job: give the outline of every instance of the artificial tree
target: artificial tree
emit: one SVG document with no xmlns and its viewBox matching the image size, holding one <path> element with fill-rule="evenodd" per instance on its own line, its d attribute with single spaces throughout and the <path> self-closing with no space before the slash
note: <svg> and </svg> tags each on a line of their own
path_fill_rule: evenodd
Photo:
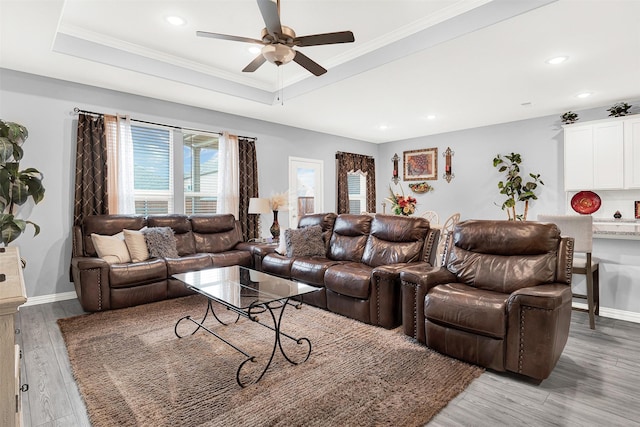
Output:
<svg viewBox="0 0 640 427">
<path fill-rule="evenodd" d="M 499 154 L 493 159 L 493 166 L 498 168 L 499 173 L 505 173 L 505 177 L 504 181 L 498 181 L 499 193 L 508 196 L 501 206 L 502 210 L 507 210 L 508 220 L 515 220 L 526 221 L 527 217 L 530 200 L 538 200 L 535 192 L 539 184 L 544 185 L 540 178 L 540 174 L 529 173 L 530 181 L 525 182 L 520 174 L 520 165 L 522 161 L 521 155 L 517 153 L 512 153 L 503 156 Z M 518 202 L 523 202 L 524 206 L 522 215 L 517 213 L 517 209 Z"/>
<path fill-rule="evenodd" d="M 34 228 L 34 236 L 39 234 L 40 228 L 37 224 L 17 217 L 18 208 L 28 202 L 30 197 L 36 205 L 44 198 L 45 189 L 42 184 L 43 175 L 36 168 L 27 168 L 20 171 L 20 162 L 24 153 L 22 146 L 28 136 L 28 130 L 22 125 L 0 119 L 0 244 L 5 246 L 16 239 L 25 231 L 27 224 L 31 224 Z"/>
</svg>

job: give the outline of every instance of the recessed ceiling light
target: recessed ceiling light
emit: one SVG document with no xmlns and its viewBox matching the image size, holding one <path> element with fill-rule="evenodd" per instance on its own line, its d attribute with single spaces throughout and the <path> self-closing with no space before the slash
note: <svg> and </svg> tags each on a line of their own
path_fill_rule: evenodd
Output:
<svg viewBox="0 0 640 427">
<path fill-rule="evenodd" d="M 175 26 L 181 26 L 186 24 L 186 20 L 178 16 L 168 16 L 165 18 L 167 22 Z"/>
<path fill-rule="evenodd" d="M 262 49 L 260 47 L 256 46 L 251 46 L 253 47 L 249 47 L 248 50 L 250 53 L 255 54 L 261 53 Z"/>
<path fill-rule="evenodd" d="M 592 95 L 592 92 L 582 92 L 575 96 L 578 98 L 586 98 Z"/>
<path fill-rule="evenodd" d="M 555 65 L 565 62 L 570 57 L 566 56 L 557 56 L 559 57 L 554 57 L 549 59 L 546 61 L 548 64 Z"/>
<path fill-rule="evenodd" d="M 429 120 L 433 120 L 437 117 L 435 115 L 431 114 L 432 115 L 427 115 L 426 119 L 427 118 Z"/>
<path fill-rule="evenodd" d="M 379 125 L 378 128 L 380 130 L 387 130 L 389 128 L 388 125 L 382 124 L 383 125 Z"/>
</svg>

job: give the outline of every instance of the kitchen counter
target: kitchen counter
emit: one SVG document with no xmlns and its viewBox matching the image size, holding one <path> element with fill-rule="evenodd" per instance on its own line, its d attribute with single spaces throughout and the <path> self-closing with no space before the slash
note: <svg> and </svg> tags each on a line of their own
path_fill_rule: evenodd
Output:
<svg viewBox="0 0 640 427">
<path fill-rule="evenodd" d="M 640 240 L 640 220 L 630 219 L 616 219 L 594 218 L 593 223 L 593 237 L 603 239 L 617 239 Z"/>
</svg>

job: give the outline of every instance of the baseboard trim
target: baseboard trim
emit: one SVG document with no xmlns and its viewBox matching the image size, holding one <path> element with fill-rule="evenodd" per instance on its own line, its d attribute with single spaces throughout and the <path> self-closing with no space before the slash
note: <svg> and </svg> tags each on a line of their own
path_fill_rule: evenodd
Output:
<svg viewBox="0 0 640 427">
<path fill-rule="evenodd" d="M 611 318 L 619 320 L 627 321 L 635 323 L 640 323 L 640 313 L 621 310 L 604 307 L 600 307 L 599 312 L 599 316 L 602 317 Z M 587 310 L 587 304 L 583 303 L 573 302 L 573 307 L 585 310 Z"/>
<path fill-rule="evenodd" d="M 66 300 L 74 299 L 78 298 L 75 291 L 66 292 L 32 297 L 28 297 L 27 302 L 22 306 L 27 306 L 44 304 L 49 303 Z"/>
<path fill-rule="evenodd" d="M 67 292 L 33 297 L 28 297 L 27 302 L 23 305 L 25 306 L 37 305 L 78 298 L 74 291 Z M 640 323 L 640 313 L 632 312 L 609 308 L 601 307 L 599 316 L 636 323 Z M 587 310 L 587 305 L 583 303 L 574 302 L 573 307 Z"/>
</svg>

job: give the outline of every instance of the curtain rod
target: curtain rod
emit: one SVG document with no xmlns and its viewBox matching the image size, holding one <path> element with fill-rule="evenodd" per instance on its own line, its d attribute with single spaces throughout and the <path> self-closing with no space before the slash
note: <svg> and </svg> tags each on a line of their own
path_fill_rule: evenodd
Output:
<svg viewBox="0 0 640 427">
<path fill-rule="evenodd" d="M 213 131 L 184 127 L 153 122 L 135 119 L 132 118 L 131 121 L 147 124 L 167 127 L 175 129 L 192 131 L 217 134 L 221 136 L 224 134 L 221 132 Z M 74 113 L 91 115 L 98 116 L 102 116 L 105 114 L 79 109 L 78 107 L 74 107 Z M 243 136 L 239 136 L 239 138 L 244 138 L 252 140 L 257 142 L 257 138 L 253 137 Z"/>
<path fill-rule="evenodd" d="M 372 156 L 355 153 L 346 152 L 338 151 L 337 151 L 336 153 L 336 157 L 337 156 L 341 154 L 355 155 L 363 157 L 371 158 L 375 158 Z"/>
</svg>

